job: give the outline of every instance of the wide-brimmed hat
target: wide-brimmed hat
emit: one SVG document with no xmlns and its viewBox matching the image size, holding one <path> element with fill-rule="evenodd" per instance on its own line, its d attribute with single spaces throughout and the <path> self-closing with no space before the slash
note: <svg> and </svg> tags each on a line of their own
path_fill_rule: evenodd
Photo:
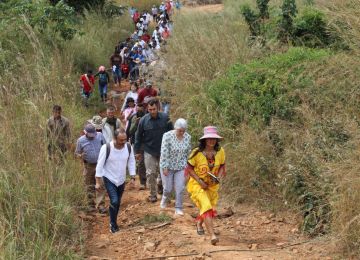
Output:
<svg viewBox="0 0 360 260">
<path fill-rule="evenodd" d="M 218 133 L 217 128 L 214 126 L 208 126 L 204 128 L 204 134 L 199 140 L 211 138 L 216 139 L 222 139 L 222 138 Z"/>
<path fill-rule="evenodd" d="M 96 115 L 94 116 L 93 117 L 93 118 L 87 121 L 88 123 L 92 124 L 95 128 L 97 130 L 101 130 L 103 128 L 104 124 L 102 119 L 101 116 Z"/>
</svg>

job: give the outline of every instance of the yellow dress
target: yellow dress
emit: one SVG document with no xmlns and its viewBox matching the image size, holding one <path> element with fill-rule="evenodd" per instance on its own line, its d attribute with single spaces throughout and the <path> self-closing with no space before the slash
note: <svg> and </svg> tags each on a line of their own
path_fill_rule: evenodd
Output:
<svg viewBox="0 0 360 260">
<path fill-rule="evenodd" d="M 187 185 L 187 190 L 190 194 L 192 200 L 199 209 L 200 213 L 198 219 L 203 219 L 207 217 L 215 217 L 216 213 L 216 207 L 218 200 L 218 196 L 219 184 L 213 183 L 210 176 L 206 172 L 210 172 L 217 176 L 221 167 L 225 167 L 225 152 L 222 147 L 216 154 L 212 169 L 210 169 L 208 161 L 206 157 L 202 152 L 198 152 L 198 147 L 192 151 L 189 157 L 188 163 L 188 167 L 191 167 L 200 178 L 204 180 L 204 182 L 208 184 L 208 187 L 205 191 L 195 179 L 190 177 L 189 181 Z M 193 155 L 196 153 L 195 157 Z"/>
</svg>

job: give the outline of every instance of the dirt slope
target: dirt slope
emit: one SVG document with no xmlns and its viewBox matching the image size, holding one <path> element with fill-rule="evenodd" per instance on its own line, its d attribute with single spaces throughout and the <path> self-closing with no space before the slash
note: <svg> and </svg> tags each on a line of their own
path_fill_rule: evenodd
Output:
<svg viewBox="0 0 360 260">
<path fill-rule="evenodd" d="M 152 204 L 144 200 L 148 195 L 148 191 L 140 191 L 136 188 L 132 190 L 127 189 L 124 195 L 119 218 L 120 232 L 112 235 L 109 231 L 109 217 L 95 214 L 83 218 L 88 224 L 89 234 L 86 240 L 86 256 L 90 259 L 139 259 L 189 254 L 193 254 L 180 259 L 319 259 L 332 259 L 329 255 L 329 250 L 323 240 L 313 240 L 307 243 L 293 246 L 289 245 L 310 240 L 298 232 L 296 219 L 292 216 L 286 215 L 275 215 L 268 212 L 260 211 L 249 205 L 242 205 L 234 210 L 234 215 L 226 218 L 216 220 L 216 228 L 220 233 L 220 243 L 216 246 L 210 246 L 209 236 L 199 236 L 196 232 L 194 218 L 190 215 L 196 215 L 196 208 L 192 207 L 190 202 L 186 195 L 185 217 L 174 217 L 173 204 L 163 212 L 172 218 L 169 225 L 162 226 L 162 223 L 151 223 L 145 224 L 141 222 L 145 215 L 158 216 L 161 212 L 158 203 Z M 236 252 L 210 252 L 217 250 L 226 250 L 229 249 L 240 249 L 246 251 Z M 179 259 L 181 257 L 169 258 L 162 259 Z M 220 213 L 223 211 L 219 205 Z M 267 251 L 260 250 L 271 248 Z"/>
</svg>

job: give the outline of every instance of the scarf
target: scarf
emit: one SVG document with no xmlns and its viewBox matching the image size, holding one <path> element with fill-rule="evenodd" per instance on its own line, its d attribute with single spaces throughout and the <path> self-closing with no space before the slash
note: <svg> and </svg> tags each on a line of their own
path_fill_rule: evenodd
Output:
<svg viewBox="0 0 360 260">
<path fill-rule="evenodd" d="M 106 124 L 107 123 L 111 126 L 113 127 L 113 132 L 114 132 L 117 126 L 116 127 L 117 118 L 115 117 L 111 118 L 107 118 L 106 120 Z"/>
</svg>

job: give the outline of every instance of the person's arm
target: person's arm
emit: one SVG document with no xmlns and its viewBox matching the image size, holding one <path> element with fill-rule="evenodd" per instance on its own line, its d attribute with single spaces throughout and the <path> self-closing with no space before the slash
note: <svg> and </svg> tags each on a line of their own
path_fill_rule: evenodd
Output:
<svg viewBox="0 0 360 260">
<path fill-rule="evenodd" d="M 121 112 L 123 112 L 125 110 L 126 102 L 129 96 L 130 92 L 130 91 L 127 93 L 122 106 L 121 108 Z"/>
<path fill-rule="evenodd" d="M 135 158 L 134 151 L 131 147 L 131 152 L 129 158 L 127 166 L 128 168 L 129 173 L 132 179 L 134 179 L 136 175 L 136 163 Z"/>
<path fill-rule="evenodd" d="M 108 72 L 105 72 L 107 76 L 107 83 L 110 83 L 110 76 Z"/>
<path fill-rule="evenodd" d="M 99 74 L 101 72 L 99 72 L 95 74 L 94 77 L 95 79 Z"/>
<path fill-rule="evenodd" d="M 67 144 L 70 144 L 71 136 L 70 125 L 69 121 L 66 121 L 65 128 L 65 136 Z"/>
<path fill-rule="evenodd" d="M 164 134 L 161 145 L 160 162 L 160 167 L 162 170 L 164 175 L 167 177 L 170 164 L 171 159 L 170 156 L 171 143 L 170 142 L 171 139 L 169 135 L 165 134 Z"/>
<path fill-rule="evenodd" d="M 225 158 L 226 160 L 225 152 L 223 148 L 221 148 L 220 153 L 220 167 L 218 172 L 218 176 L 223 177 L 227 176 L 226 175 Z"/>
<path fill-rule="evenodd" d="M 200 186 L 204 189 L 207 189 L 208 187 L 208 185 L 196 174 L 192 165 L 190 164 L 188 165 L 186 170 L 188 175 L 197 181 Z"/>
<path fill-rule="evenodd" d="M 143 123 L 144 125 L 144 116 L 140 121 L 138 125 L 137 130 L 135 134 L 135 143 L 134 145 L 135 153 L 138 154 L 141 152 L 141 146 L 143 138 L 144 131 L 143 127 L 144 129 Z"/>
<path fill-rule="evenodd" d="M 105 164 L 106 156 L 106 152 L 107 148 L 105 143 L 101 148 L 100 151 L 97 163 L 96 170 L 96 175 L 95 173 L 96 180 L 96 184 L 95 188 L 98 189 L 101 187 L 102 180 L 103 174 L 103 169 Z"/>
<path fill-rule="evenodd" d="M 82 158 L 83 154 L 82 147 L 81 149 L 80 139 L 78 139 L 77 142 L 75 152 L 75 156 L 78 158 Z"/>
</svg>

